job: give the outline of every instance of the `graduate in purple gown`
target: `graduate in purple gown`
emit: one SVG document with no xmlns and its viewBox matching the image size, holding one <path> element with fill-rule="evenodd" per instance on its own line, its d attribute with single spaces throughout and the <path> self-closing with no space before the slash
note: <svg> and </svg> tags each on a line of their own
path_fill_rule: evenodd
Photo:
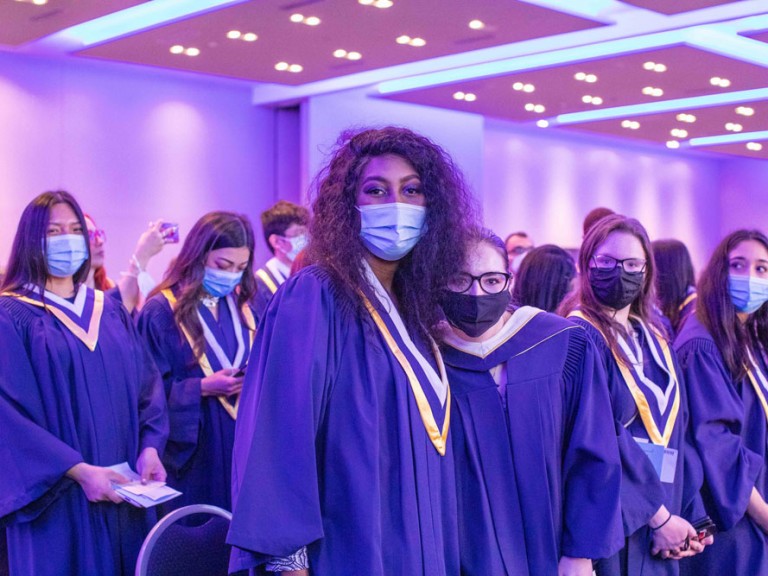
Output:
<svg viewBox="0 0 768 576">
<path fill-rule="evenodd" d="M 179 254 L 170 267 L 160 285 L 152 292 L 139 318 L 139 330 L 146 340 L 164 381 L 170 420 L 170 434 L 163 461 L 168 472 L 168 483 L 184 494 L 169 503 L 171 508 L 200 503 L 231 509 L 231 460 L 240 389 L 255 330 L 255 322 L 248 303 L 254 291 L 252 264 L 254 240 L 251 224 L 246 216 L 227 212 L 211 212 L 198 220 L 187 236 Z"/>
<path fill-rule="evenodd" d="M 637 220 L 618 215 L 610 215 L 598 220 L 585 236 L 580 253 L 580 268 L 583 272 L 579 291 L 566 299 L 561 310 L 585 328 L 595 344 L 606 371 L 614 418 L 620 434 L 618 438 L 622 464 L 622 513 L 626 543 L 621 553 L 596 563 L 597 575 L 675 575 L 679 573 L 679 559 L 701 552 L 712 536 L 700 542 L 691 523 L 705 516 L 699 492 L 702 480 L 701 465 L 688 435 L 686 389 L 674 355 L 653 312 L 654 268 L 650 244 L 645 230 Z"/>
<path fill-rule="evenodd" d="M 603 369 L 584 330 L 560 317 L 529 306 L 507 311 L 510 300 L 507 254 L 502 240 L 489 231 L 478 231 L 461 272 L 451 280 L 443 296 L 443 308 L 453 329 L 445 338 L 444 356 L 454 401 L 451 432 L 457 479 L 462 574 L 471 575 L 531 575 L 592 576 L 592 559 L 612 556 L 623 546 L 620 502 L 621 469 L 613 419 L 594 418 L 611 410 Z"/>
<path fill-rule="evenodd" d="M 703 465 L 705 480 L 702 492 L 708 512 L 721 530 L 714 544 L 701 555 L 684 563 L 686 573 L 693 575 L 768 574 L 768 475 L 766 468 L 768 402 L 768 365 L 766 361 L 768 340 L 768 239 L 763 233 L 753 230 L 740 230 L 730 234 L 720 242 L 700 278 L 696 313 L 687 320 L 674 343 L 687 381 L 693 436 Z"/>
<path fill-rule="evenodd" d="M 67 192 L 47 192 L 37 197 L 25 208 L 17 231 L 0 300 L 0 419 L 3 429 L 0 439 L 0 467 L 5 471 L 0 499 L 0 516 L 7 529 L 11 574 L 25 575 L 133 575 L 135 560 L 142 542 L 154 519 L 154 514 L 122 502 L 111 486 L 127 479 L 106 467 L 126 462 L 145 479 L 165 480 L 165 473 L 158 454 L 163 450 L 167 434 L 167 416 L 160 377 L 126 310 L 118 302 L 84 286 L 89 264 L 85 220 L 75 200 Z"/>
<path fill-rule="evenodd" d="M 459 575 L 458 544 L 453 456 L 448 436 L 452 400 L 441 356 L 430 330 L 442 316 L 436 300 L 441 288 L 462 262 L 469 228 L 475 225 L 475 207 L 458 171 L 440 147 L 407 129 L 389 127 L 343 135 L 332 160 L 319 180 L 308 250 L 309 266 L 287 280 L 271 300 L 260 328 L 244 385 L 237 427 L 233 468 L 233 516 L 228 541 L 235 546 L 230 569 L 254 568 L 320 576 L 348 574 L 430 576 Z"/>
<path fill-rule="evenodd" d="M 686 246 L 678 240 L 671 239 L 653 241 L 652 246 L 653 256 L 656 272 L 656 278 L 655 285 L 658 304 L 663 320 L 667 321 L 671 340 L 677 334 L 687 318 L 695 310 L 695 302 L 697 297 L 695 287 L 695 275 L 690 255 Z"/>
</svg>

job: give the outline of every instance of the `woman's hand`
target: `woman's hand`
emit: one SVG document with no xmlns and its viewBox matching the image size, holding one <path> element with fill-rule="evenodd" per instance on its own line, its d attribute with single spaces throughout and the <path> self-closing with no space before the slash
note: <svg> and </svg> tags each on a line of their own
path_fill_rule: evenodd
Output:
<svg viewBox="0 0 768 576">
<path fill-rule="evenodd" d="M 127 483 L 129 480 L 120 474 L 114 471 L 104 467 L 94 466 L 81 462 L 68 470 L 66 476 L 76 481 L 81 487 L 90 502 L 107 502 L 120 503 L 124 502 L 112 488 L 112 483 L 122 484 Z"/>
<path fill-rule="evenodd" d="M 749 516 L 761 529 L 764 533 L 768 534 L 768 505 L 758 491 L 753 487 L 746 512 Z"/>
<path fill-rule="evenodd" d="M 562 556 L 558 566 L 558 576 L 591 576 L 593 572 L 593 567 L 591 559 L 585 558 L 577 558 Z"/>
<path fill-rule="evenodd" d="M 229 368 L 220 370 L 211 375 L 206 377 L 201 380 L 201 392 L 202 396 L 230 396 L 239 393 L 242 388 L 243 377 L 239 377 L 233 376 L 240 371 L 236 368 Z"/>
<path fill-rule="evenodd" d="M 162 219 L 155 222 L 150 223 L 150 227 L 140 237 L 134 251 L 134 255 L 141 270 L 145 270 L 150 259 L 161 251 L 165 243 L 164 231 L 160 229 L 163 223 Z"/>
<path fill-rule="evenodd" d="M 143 484 L 149 481 L 155 481 L 164 482 L 167 475 L 156 449 L 151 447 L 146 447 L 140 454 L 137 460 L 136 465 L 137 471 L 141 477 L 141 481 Z"/>
<path fill-rule="evenodd" d="M 692 525 L 684 519 L 669 512 L 663 505 L 648 524 L 652 529 L 652 555 L 659 555 L 663 559 L 682 557 L 695 554 L 703 550 L 703 545 L 696 540 L 696 532 Z"/>
</svg>

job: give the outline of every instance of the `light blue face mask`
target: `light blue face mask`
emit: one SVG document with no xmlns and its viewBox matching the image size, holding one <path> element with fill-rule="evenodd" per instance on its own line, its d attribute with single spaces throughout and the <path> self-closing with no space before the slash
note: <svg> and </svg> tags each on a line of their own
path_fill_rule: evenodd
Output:
<svg viewBox="0 0 768 576">
<path fill-rule="evenodd" d="M 768 280 L 751 276 L 735 275 L 731 274 L 729 277 L 729 293 L 733 304 L 738 312 L 751 313 L 759 309 L 768 299 Z"/>
<path fill-rule="evenodd" d="M 88 258 L 88 247 L 85 238 L 82 234 L 67 234 L 63 235 L 47 236 L 45 243 L 45 249 L 46 261 L 49 275 L 54 277 L 65 278 L 74 275 L 80 268 Z"/>
<path fill-rule="evenodd" d="M 210 295 L 221 298 L 228 295 L 239 285 L 243 275 L 243 271 L 237 272 L 229 272 L 217 269 L 206 267 L 202 284 L 204 288 Z"/>
<path fill-rule="evenodd" d="M 306 247 L 308 243 L 308 237 L 305 233 L 294 237 L 283 237 L 290 242 L 292 248 L 291 251 L 286 253 L 286 257 L 292 262 L 294 261 L 300 251 Z"/>
<path fill-rule="evenodd" d="M 358 206 L 361 216 L 361 236 L 364 244 L 371 253 L 384 260 L 391 261 L 399 260 L 409 253 L 424 234 L 426 213 L 426 207 L 402 203 L 388 203 L 381 204 Z"/>
</svg>

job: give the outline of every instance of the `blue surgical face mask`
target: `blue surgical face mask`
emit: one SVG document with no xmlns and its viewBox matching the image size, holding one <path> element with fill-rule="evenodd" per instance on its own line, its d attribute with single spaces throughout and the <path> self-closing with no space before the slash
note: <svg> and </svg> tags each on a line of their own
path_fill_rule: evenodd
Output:
<svg viewBox="0 0 768 576">
<path fill-rule="evenodd" d="M 48 271 L 50 276 L 64 278 L 74 275 L 80 268 L 88 258 L 88 247 L 85 238 L 82 234 L 67 234 L 63 235 L 47 236 L 45 243 L 45 252 Z"/>
<path fill-rule="evenodd" d="M 306 247 L 308 243 L 308 237 L 305 233 L 294 237 L 283 237 L 290 242 L 292 248 L 291 251 L 286 253 L 286 257 L 292 262 L 294 261 L 300 251 Z"/>
<path fill-rule="evenodd" d="M 410 252 L 423 235 L 425 230 L 426 207 L 403 203 L 388 203 L 381 204 L 358 206 L 361 216 L 361 236 L 364 244 L 371 253 L 384 260 L 391 261 L 396 261 L 402 258 Z"/>
<path fill-rule="evenodd" d="M 759 309 L 768 299 L 768 280 L 751 276 L 735 275 L 731 274 L 728 279 L 729 281 L 729 293 L 733 304 L 738 312 L 751 313 Z"/>
<path fill-rule="evenodd" d="M 224 297 L 228 295 L 239 285 L 243 275 L 243 271 L 237 272 L 229 272 L 217 269 L 206 267 L 204 277 L 202 283 L 205 290 L 211 295 L 215 297 Z"/>
</svg>

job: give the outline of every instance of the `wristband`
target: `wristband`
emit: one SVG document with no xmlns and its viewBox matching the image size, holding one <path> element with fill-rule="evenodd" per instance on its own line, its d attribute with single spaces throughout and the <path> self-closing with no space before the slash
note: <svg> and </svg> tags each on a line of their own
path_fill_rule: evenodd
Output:
<svg viewBox="0 0 768 576">
<path fill-rule="evenodd" d="M 670 510 L 668 518 L 658 526 L 650 529 L 654 532 L 660 529 L 664 526 L 669 522 L 673 515 Z"/>
</svg>

